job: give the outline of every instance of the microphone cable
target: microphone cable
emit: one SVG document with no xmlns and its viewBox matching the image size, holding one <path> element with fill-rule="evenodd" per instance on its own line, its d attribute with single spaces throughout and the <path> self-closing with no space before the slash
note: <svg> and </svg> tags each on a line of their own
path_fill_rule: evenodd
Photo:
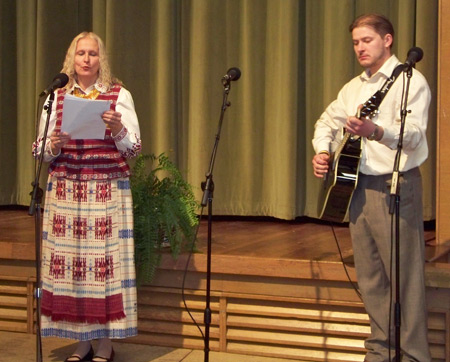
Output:
<svg viewBox="0 0 450 362">
<path fill-rule="evenodd" d="M 391 357 L 392 335 L 391 330 L 392 317 L 393 295 L 393 284 L 392 280 L 394 263 L 393 261 L 394 249 L 394 235 L 395 231 L 394 226 L 395 222 L 394 221 L 395 218 L 394 215 L 391 215 L 391 250 L 390 254 L 389 285 L 390 285 L 389 290 L 389 306 L 388 329 L 389 329 L 388 336 L 388 341 L 389 361 L 392 361 Z"/>
<path fill-rule="evenodd" d="M 205 336 L 199 324 L 195 319 L 187 305 L 185 291 L 185 286 L 187 275 L 188 269 L 192 255 L 194 251 L 202 218 L 204 209 L 204 206 L 202 206 L 198 218 L 199 221 L 192 239 L 190 249 L 184 270 L 183 275 L 181 292 L 182 294 L 182 299 L 185 309 L 196 327 L 199 331 L 201 335 L 203 340 L 205 340 Z"/>
<path fill-rule="evenodd" d="M 340 257 L 343 267 L 349 282 L 355 291 L 361 301 L 363 302 L 362 299 L 361 293 L 357 287 L 351 279 L 345 262 L 343 256 L 340 245 L 339 246 L 339 241 L 337 237 L 333 222 L 329 222 L 334 238 Z"/>
</svg>

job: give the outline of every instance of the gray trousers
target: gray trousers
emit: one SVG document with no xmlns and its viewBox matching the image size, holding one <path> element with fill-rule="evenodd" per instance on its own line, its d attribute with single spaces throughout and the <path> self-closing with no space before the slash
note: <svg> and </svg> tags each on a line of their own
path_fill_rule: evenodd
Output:
<svg viewBox="0 0 450 362">
<path fill-rule="evenodd" d="M 366 362 L 389 361 L 389 328 L 391 341 L 391 360 L 394 356 L 395 346 L 394 305 L 395 301 L 395 244 L 391 234 L 391 216 L 389 212 L 391 175 L 369 176 L 361 174 L 350 207 L 350 226 L 358 284 L 366 310 L 370 318 L 371 334 L 364 344 L 367 350 Z M 399 179 L 400 195 L 400 292 L 401 314 L 401 339 L 402 361 L 412 361 L 427 362 L 431 361 L 427 338 L 427 317 L 424 275 L 424 248 L 421 175 L 419 169 L 415 168 L 402 174 Z M 389 311 L 393 315 L 389 324 Z"/>
</svg>

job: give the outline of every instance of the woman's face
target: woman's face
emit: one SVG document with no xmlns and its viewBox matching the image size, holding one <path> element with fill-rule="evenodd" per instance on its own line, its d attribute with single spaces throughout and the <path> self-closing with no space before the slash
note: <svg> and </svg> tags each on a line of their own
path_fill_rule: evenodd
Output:
<svg viewBox="0 0 450 362">
<path fill-rule="evenodd" d="M 86 87 L 94 84 L 98 76 L 99 69 L 100 65 L 99 58 L 99 48 L 97 43 L 94 39 L 86 37 L 81 39 L 78 41 L 75 53 L 75 72 L 77 75 L 78 82 L 83 84 Z"/>
</svg>

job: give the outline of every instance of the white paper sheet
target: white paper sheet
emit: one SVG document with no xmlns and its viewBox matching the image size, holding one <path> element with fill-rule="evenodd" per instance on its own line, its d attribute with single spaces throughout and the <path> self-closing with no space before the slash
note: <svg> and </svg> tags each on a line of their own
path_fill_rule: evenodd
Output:
<svg viewBox="0 0 450 362">
<path fill-rule="evenodd" d="M 71 136 L 71 139 L 104 139 L 106 126 L 101 117 L 104 112 L 110 109 L 111 101 L 101 100 L 92 100 L 81 98 L 67 94 L 64 99 L 63 118 L 62 120 L 61 131 L 66 132 Z"/>
</svg>

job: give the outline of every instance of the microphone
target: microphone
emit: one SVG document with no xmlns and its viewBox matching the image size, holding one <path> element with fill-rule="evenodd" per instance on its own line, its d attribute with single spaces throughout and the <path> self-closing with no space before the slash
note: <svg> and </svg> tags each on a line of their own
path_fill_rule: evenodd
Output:
<svg viewBox="0 0 450 362">
<path fill-rule="evenodd" d="M 56 89 L 64 87 L 68 82 L 69 78 L 68 77 L 65 73 L 58 73 L 60 74 L 56 75 L 52 82 L 45 90 L 40 93 L 39 97 L 41 97 L 48 94 Z"/>
<path fill-rule="evenodd" d="M 239 68 L 233 67 L 228 70 L 226 75 L 221 79 L 224 81 L 236 81 L 240 78 L 241 74 L 241 72 Z"/>
<path fill-rule="evenodd" d="M 407 55 L 407 59 L 405 63 L 405 67 L 407 68 L 411 68 L 412 67 L 423 58 L 423 51 L 421 48 L 417 47 L 414 47 L 409 50 Z"/>
</svg>

